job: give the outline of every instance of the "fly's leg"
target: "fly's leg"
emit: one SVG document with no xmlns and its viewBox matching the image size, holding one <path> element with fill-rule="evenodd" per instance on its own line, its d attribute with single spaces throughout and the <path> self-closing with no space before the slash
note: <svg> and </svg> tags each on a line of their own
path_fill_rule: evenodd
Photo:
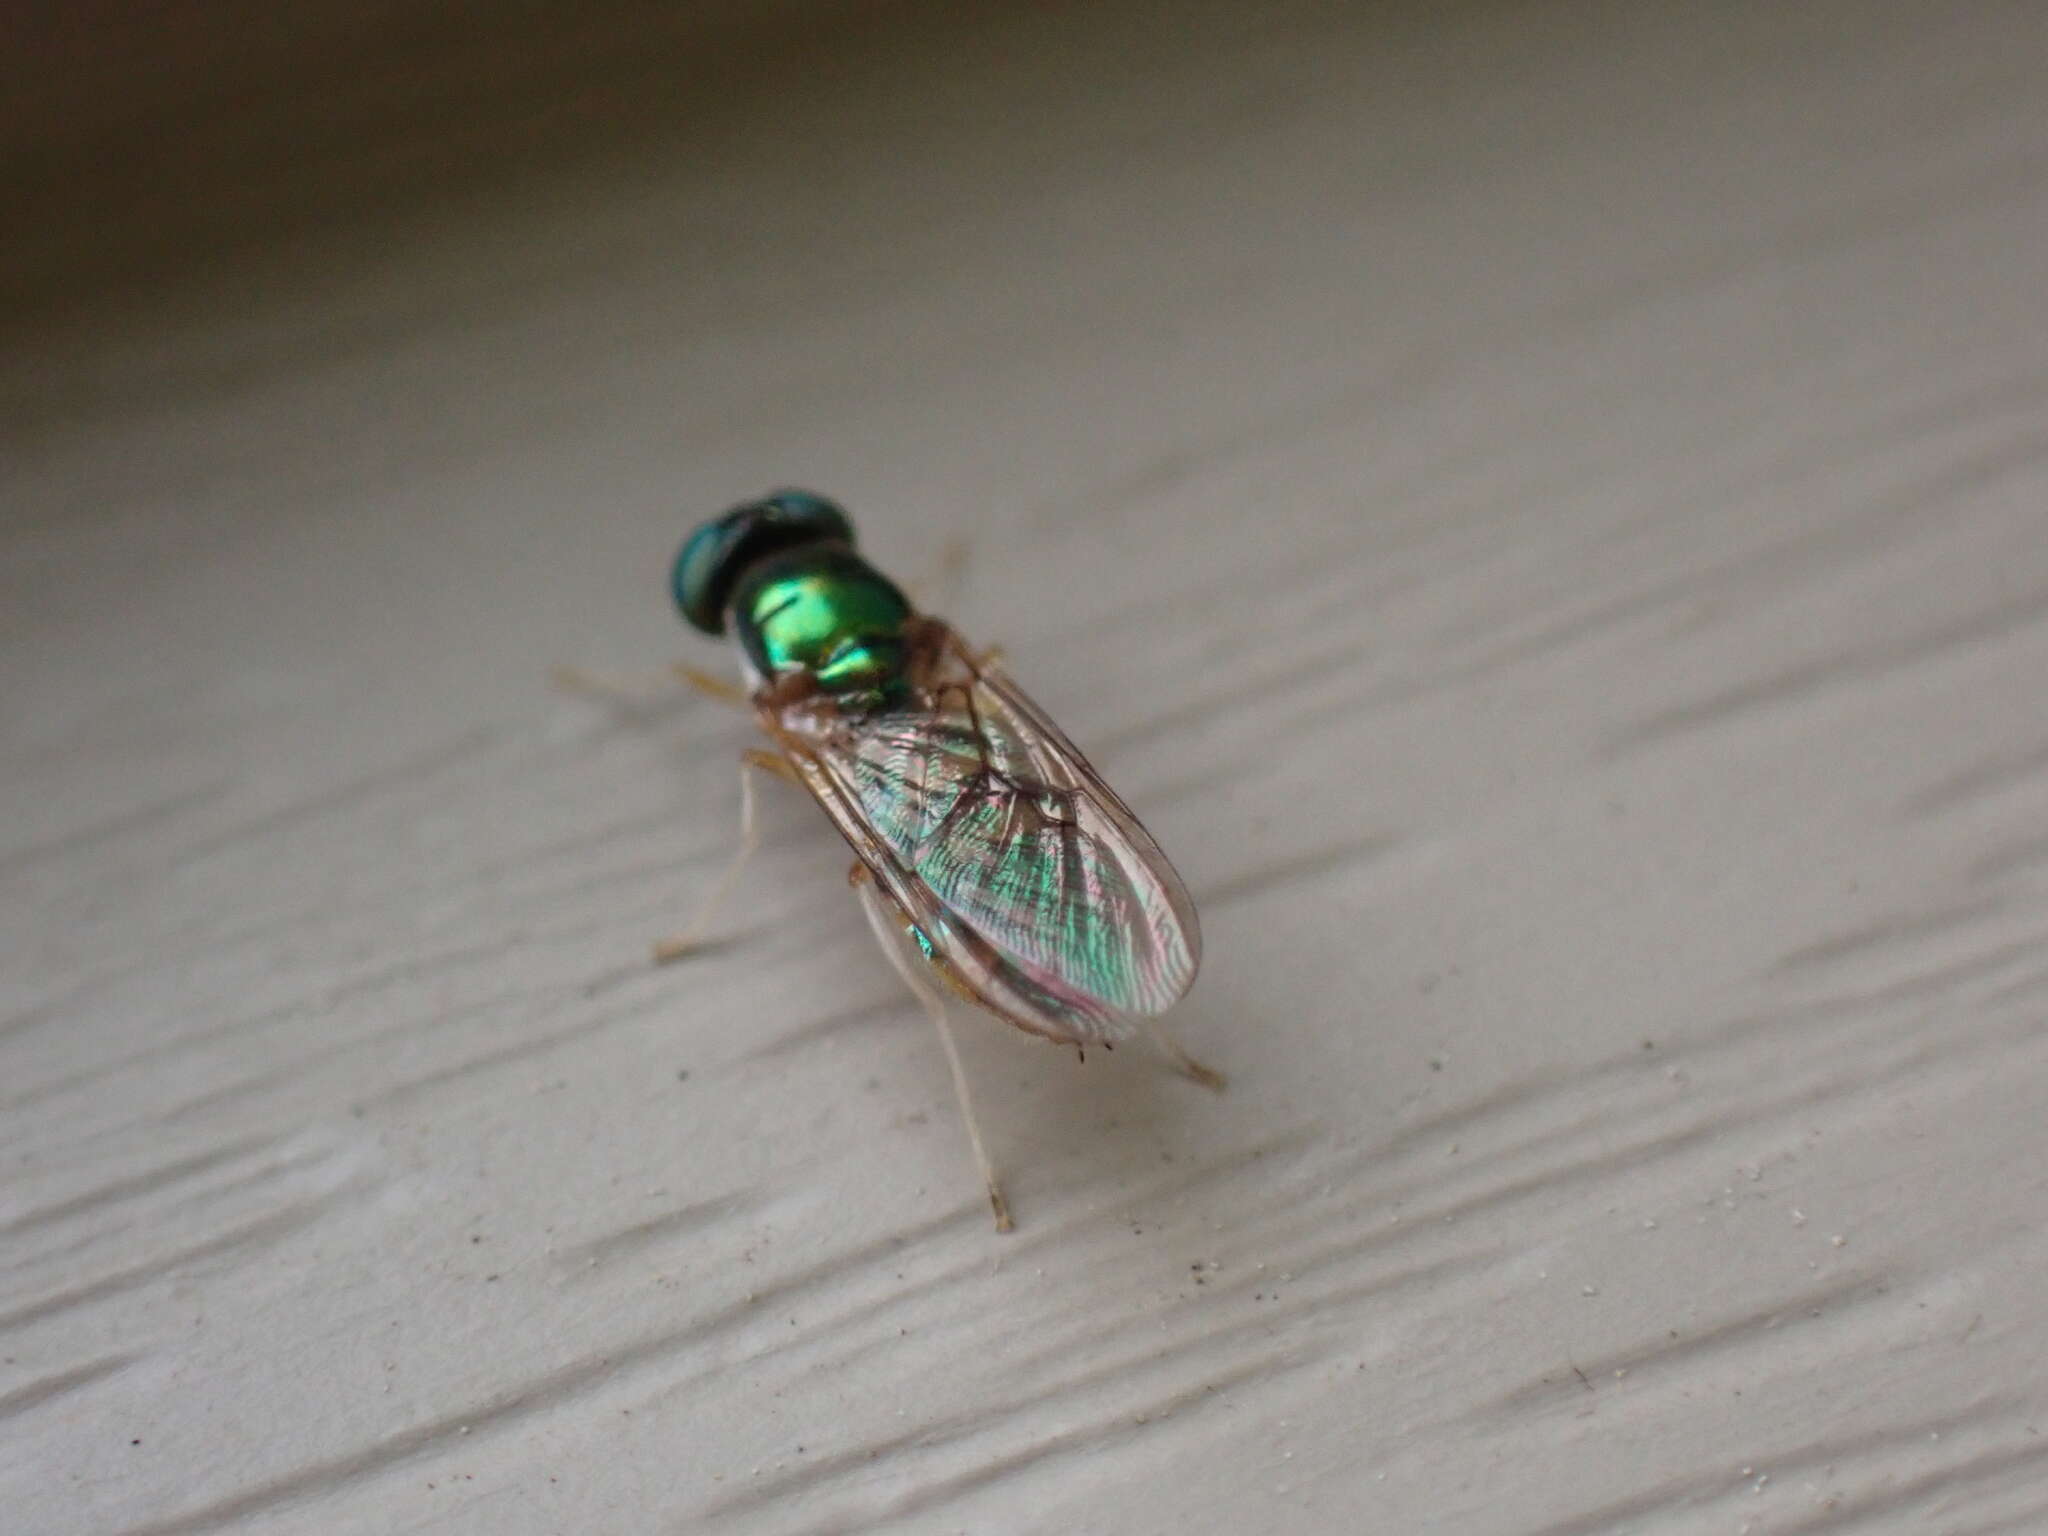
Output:
<svg viewBox="0 0 2048 1536">
<path fill-rule="evenodd" d="M 660 684 L 641 679 L 629 679 L 609 674 L 594 673 L 572 665 L 558 665 L 550 669 L 550 680 L 556 688 L 568 693 L 623 702 L 652 702 L 666 690 Z"/>
<path fill-rule="evenodd" d="M 915 972 L 907 955 L 907 941 L 901 917 L 892 913 L 864 864 L 856 863 L 849 873 L 849 881 L 859 892 L 864 910 L 879 942 L 905 984 L 919 1000 L 935 1025 L 947 1057 L 957 1097 L 970 1143 L 983 1178 L 998 1233 L 1012 1231 L 1014 1224 L 994 1166 L 986 1150 L 973 1105 L 965 1070 L 951 1029 L 944 1002 L 927 980 Z"/>
<path fill-rule="evenodd" d="M 1200 1062 L 1188 1054 L 1157 1019 L 1147 1017 L 1141 1021 L 1157 1046 L 1169 1059 L 1178 1071 L 1203 1087 L 1220 1094 L 1228 1084 L 1224 1074 Z"/>
<path fill-rule="evenodd" d="M 977 651 L 971 648 L 959 634 L 948 626 L 944 631 L 941 642 L 944 647 L 950 650 L 966 667 L 969 673 L 978 678 L 986 671 L 1003 669 L 1006 658 L 1005 648 L 998 643 Z"/>
<path fill-rule="evenodd" d="M 969 549 L 965 540 L 955 536 L 947 539 L 941 547 L 936 572 L 907 584 L 919 609 L 928 614 L 947 610 L 958 596 L 969 560 Z M 1004 658 L 1003 648 L 998 645 L 976 652 L 958 642 L 959 655 L 967 662 L 970 671 L 978 675 L 985 670 L 1001 668 Z"/>
<path fill-rule="evenodd" d="M 742 795 L 740 845 L 731 861 L 701 902 L 687 926 L 675 935 L 654 943 L 651 954 L 656 964 L 666 964 L 682 958 L 700 946 L 705 930 L 758 846 L 753 770 L 769 772 L 788 781 L 797 782 L 795 771 L 782 756 L 761 749 L 748 749 L 743 753 L 740 772 Z"/>
<path fill-rule="evenodd" d="M 904 584 L 917 608 L 926 613 L 944 611 L 957 601 L 969 559 L 968 545 L 963 538 L 956 535 L 946 538 L 940 547 L 935 569 L 913 577 Z"/>
<path fill-rule="evenodd" d="M 676 663 L 672 669 L 672 675 L 686 685 L 701 694 L 736 707 L 747 708 L 751 702 L 746 691 L 730 681 L 716 677 L 688 664 Z"/>
<path fill-rule="evenodd" d="M 1000 1233 L 1013 1231 L 1014 1223 L 994 1166 L 986 1150 L 976 1118 L 965 1072 L 943 1003 L 934 992 L 919 987 L 920 998 L 935 1025 L 947 1057 L 957 1096 L 971 1145 L 985 1183 L 996 1230 Z"/>
<path fill-rule="evenodd" d="M 676 663 L 667 675 L 653 679 L 632 679 L 591 672 L 572 666 L 558 666 L 552 669 L 551 677 L 556 686 L 568 692 L 632 703 L 658 702 L 678 680 L 701 694 L 738 707 L 746 707 L 750 701 L 745 691 L 736 685 L 685 664 Z"/>
</svg>

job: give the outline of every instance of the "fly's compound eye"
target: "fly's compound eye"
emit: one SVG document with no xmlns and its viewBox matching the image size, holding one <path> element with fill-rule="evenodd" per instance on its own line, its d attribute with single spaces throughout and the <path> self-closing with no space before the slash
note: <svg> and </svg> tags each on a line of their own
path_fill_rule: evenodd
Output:
<svg viewBox="0 0 2048 1536">
<path fill-rule="evenodd" d="M 672 594 L 683 619 L 705 634 L 718 635 L 725 633 L 727 605 L 745 568 L 765 557 L 807 544 L 829 542 L 854 545 L 854 531 L 846 512 L 833 501 L 807 491 L 787 489 L 742 504 L 698 527 L 683 545 L 672 572 Z"/>
</svg>

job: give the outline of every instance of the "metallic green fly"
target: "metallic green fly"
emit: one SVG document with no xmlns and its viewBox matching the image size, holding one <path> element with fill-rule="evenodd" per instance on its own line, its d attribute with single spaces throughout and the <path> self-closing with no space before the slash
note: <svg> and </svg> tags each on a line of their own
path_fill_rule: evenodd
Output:
<svg viewBox="0 0 2048 1536">
<path fill-rule="evenodd" d="M 941 996 L 946 991 L 1023 1030 L 1077 1048 L 1112 1044 L 1143 1024 L 1182 1072 L 1214 1089 L 1223 1078 L 1186 1055 L 1156 1021 L 1193 983 L 1201 948 L 1196 913 L 1184 885 L 1149 834 L 1060 729 L 1007 677 L 994 652 L 976 652 L 944 621 L 916 611 L 899 589 L 857 554 L 852 523 L 839 505 L 808 492 L 785 490 L 741 505 L 700 526 L 684 544 L 673 571 L 673 594 L 684 619 L 703 633 L 736 637 L 743 661 L 743 689 L 679 668 L 699 689 L 749 706 L 772 746 L 743 755 L 741 848 L 687 930 L 655 947 L 661 961 L 689 953 L 756 844 L 751 769 L 760 769 L 807 788 L 857 855 L 849 877 L 887 954 L 938 1025 L 999 1230 L 1010 1230 L 1008 1207 L 982 1141 Z"/>
</svg>

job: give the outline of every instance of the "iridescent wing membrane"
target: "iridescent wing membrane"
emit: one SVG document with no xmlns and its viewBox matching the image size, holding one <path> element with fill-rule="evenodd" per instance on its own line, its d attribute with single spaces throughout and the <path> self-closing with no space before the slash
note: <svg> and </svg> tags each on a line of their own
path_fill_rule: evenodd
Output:
<svg viewBox="0 0 2048 1536">
<path fill-rule="evenodd" d="M 1130 1033 L 1132 1020 L 1163 1012 L 1188 990 L 1199 962 L 1200 938 L 1193 906 L 1178 876 L 1147 832 L 1060 729 L 998 670 L 963 664 L 953 679 L 931 688 L 928 702 L 871 715 L 822 737 L 808 737 L 794 756 L 808 786 L 909 922 L 926 955 L 984 1006 L 1019 1027 L 1068 1044 L 1114 1041 Z"/>
</svg>

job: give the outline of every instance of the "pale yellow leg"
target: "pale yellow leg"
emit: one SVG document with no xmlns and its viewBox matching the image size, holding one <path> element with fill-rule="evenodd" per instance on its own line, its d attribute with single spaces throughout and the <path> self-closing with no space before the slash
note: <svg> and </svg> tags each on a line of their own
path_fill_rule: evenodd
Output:
<svg viewBox="0 0 2048 1536">
<path fill-rule="evenodd" d="M 570 692 L 596 697 L 635 703 L 654 703 L 669 695 L 677 680 L 705 695 L 742 708 L 751 703 L 744 689 L 686 664 L 676 663 L 667 674 L 652 678 L 627 678 L 591 672 L 570 665 L 552 668 L 551 677 L 556 686 Z"/>
<path fill-rule="evenodd" d="M 964 538 L 954 535 L 946 538 L 940 549 L 936 569 L 906 582 L 906 588 L 918 608 L 925 613 L 939 613 L 957 602 L 968 561 L 968 546 Z"/>
<path fill-rule="evenodd" d="M 593 697 L 632 702 L 652 702 L 667 691 L 665 684 L 642 679 L 628 679 L 606 674 L 598 674 L 571 665 L 559 665 L 551 669 L 550 678 L 553 684 L 563 691 Z"/>
<path fill-rule="evenodd" d="M 673 675 L 697 692 L 737 707 L 747 707 L 751 702 L 746 691 L 732 682 L 712 675 L 687 664 L 678 663 L 673 666 Z"/>
<path fill-rule="evenodd" d="M 899 917 L 891 912 L 864 865 L 856 864 L 848 879 L 859 892 L 866 913 L 878 939 L 900 977 L 925 1008 L 940 1036 L 972 1150 L 982 1175 L 998 1233 L 1013 1231 L 1014 1223 L 995 1168 L 987 1152 L 975 1113 L 965 1070 L 950 1025 L 943 999 L 916 973 L 907 954 L 908 942 Z"/>
<path fill-rule="evenodd" d="M 752 770 L 761 770 L 789 780 L 795 776 L 785 759 L 760 749 L 748 749 L 742 754 L 741 771 L 742 800 L 740 845 L 731 861 L 702 901 L 688 925 L 676 935 L 653 943 L 652 954 L 655 964 L 666 964 L 682 958 L 701 946 L 703 934 L 759 844 Z"/>
<path fill-rule="evenodd" d="M 1179 1071 L 1200 1085 L 1215 1092 L 1221 1092 L 1227 1087 L 1227 1079 L 1224 1074 L 1200 1062 L 1188 1054 L 1157 1019 L 1147 1018 L 1142 1021 L 1155 1043 Z"/>
</svg>

